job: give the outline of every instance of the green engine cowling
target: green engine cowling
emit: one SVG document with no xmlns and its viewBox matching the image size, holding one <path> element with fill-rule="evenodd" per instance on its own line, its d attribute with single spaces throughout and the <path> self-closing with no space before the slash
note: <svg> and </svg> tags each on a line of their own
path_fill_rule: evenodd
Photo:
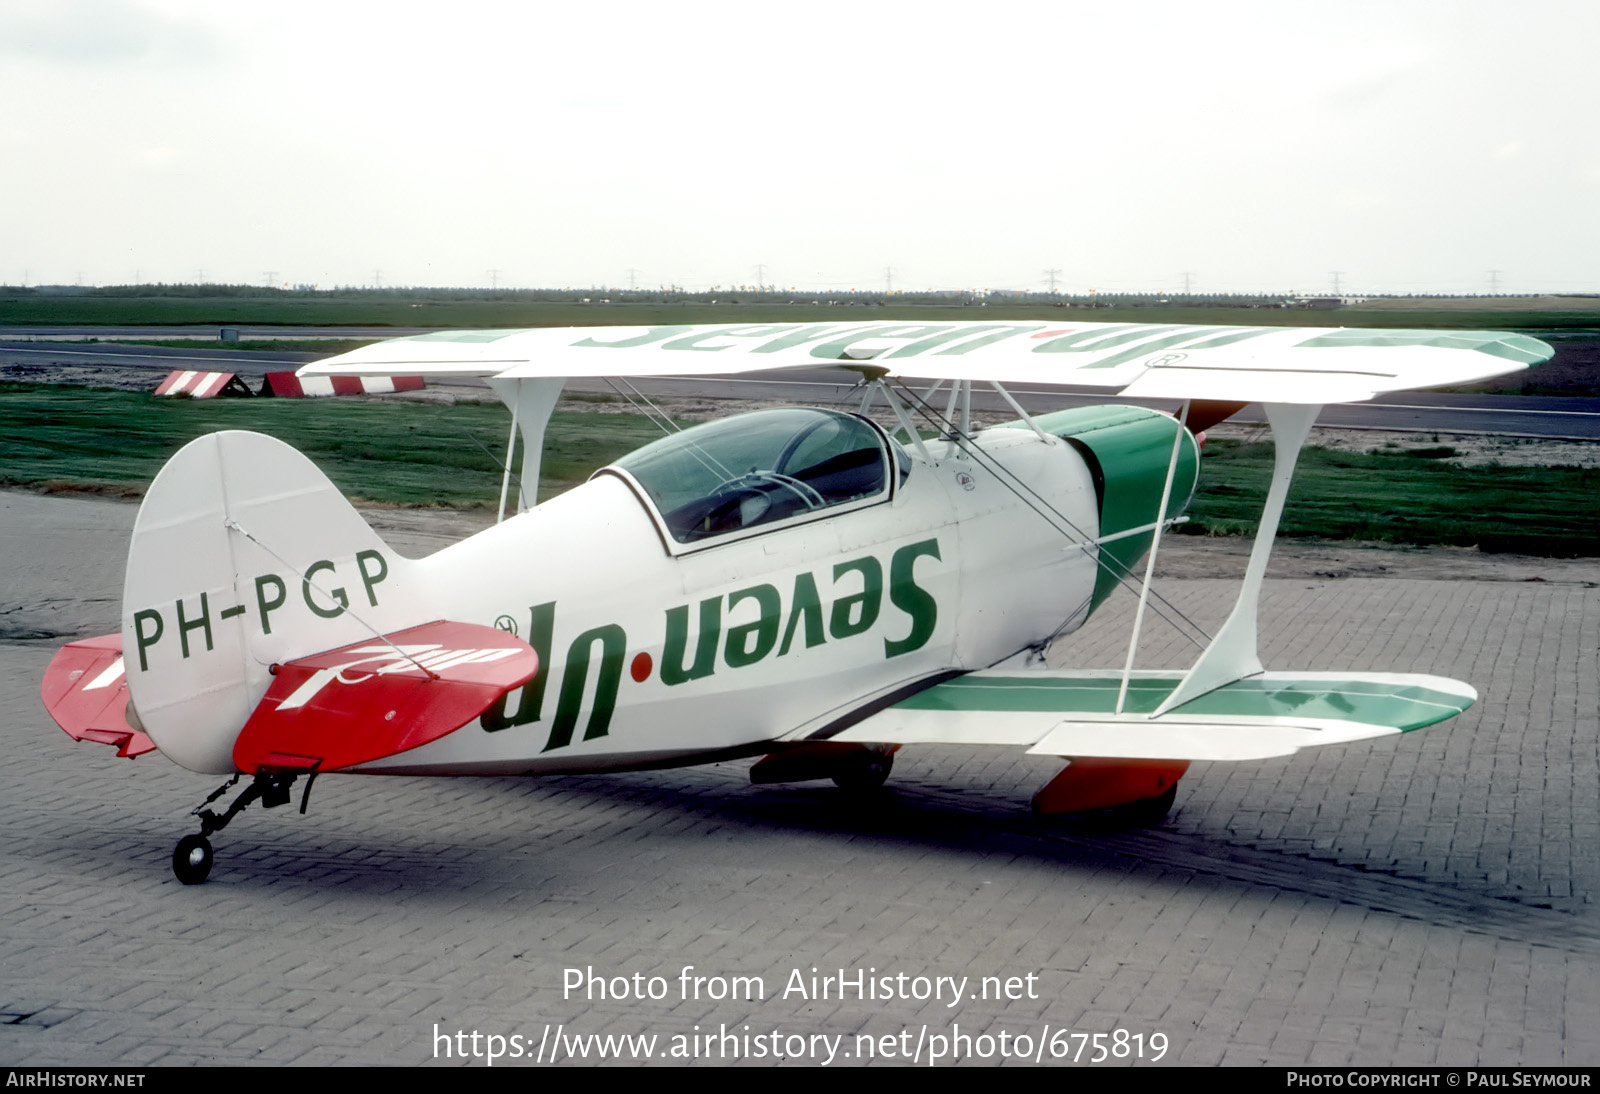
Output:
<svg viewBox="0 0 1600 1094">
<path fill-rule="evenodd" d="M 1082 455 L 1091 472 L 1098 496 L 1101 537 L 1107 537 L 1155 522 L 1172 453 L 1175 433 L 1182 433 L 1173 484 L 1166 511 L 1167 519 L 1181 515 L 1191 501 L 1198 478 L 1200 448 L 1194 437 L 1171 416 L 1147 408 L 1111 405 L 1069 409 L 1037 416 L 1033 419 L 1043 430 L 1068 442 Z M 1098 607 L 1117 585 L 1118 578 L 1142 558 L 1152 544 L 1153 532 L 1148 530 L 1106 543 L 1100 548 L 1102 563 L 1093 593 L 1091 611 Z"/>
</svg>

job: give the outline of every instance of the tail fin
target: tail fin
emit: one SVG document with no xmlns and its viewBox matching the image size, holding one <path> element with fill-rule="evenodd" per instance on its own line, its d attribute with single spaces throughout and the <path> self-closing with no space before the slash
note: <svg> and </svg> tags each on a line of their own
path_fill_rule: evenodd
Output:
<svg viewBox="0 0 1600 1094">
<path fill-rule="evenodd" d="M 235 771 L 232 746 L 270 685 L 273 666 L 442 618 L 414 578 L 412 564 L 389 549 L 316 466 L 292 447 L 260 434 L 230 430 L 196 439 L 171 458 L 152 484 L 139 512 L 129 552 L 123 599 L 122 642 L 131 703 L 142 726 L 164 754 L 191 770 L 222 773 Z"/>
</svg>

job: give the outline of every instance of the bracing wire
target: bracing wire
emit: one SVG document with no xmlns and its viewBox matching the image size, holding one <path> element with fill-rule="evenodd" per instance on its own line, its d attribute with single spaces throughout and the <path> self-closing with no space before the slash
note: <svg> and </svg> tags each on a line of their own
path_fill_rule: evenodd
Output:
<svg viewBox="0 0 1600 1094">
<path fill-rule="evenodd" d="M 624 392 L 612 378 L 606 378 L 607 383 L 631 406 L 636 408 L 667 436 L 685 431 L 674 422 L 666 412 L 654 404 L 645 393 L 641 391 L 625 378 L 621 381 L 629 390 Z M 713 455 L 695 443 L 686 449 L 705 469 L 726 480 L 734 478 L 735 474 Z"/>
<path fill-rule="evenodd" d="M 345 603 L 344 612 L 354 619 L 374 636 L 433 680 L 440 680 L 440 676 L 406 652 L 349 606 Z M 235 519 L 229 518 L 224 521 L 224 526 L 242 535 L 289 569 L 294 571 L 297 567 L 239 524 Z M 329 600 L 335 599 L 329 591 L 312 582 L 307 578 L 305 583 Z"/>
<path fill-rule="evenodd" d="M 903 397 L 932 425 L 946 435 L 974 459 L 995 474 L 997 479 L 1027 506 L 1060 531 L 1057 520 L 1079 538 L 1075 542 L 1083 546 L 1091 545 L 1093 539 L 1028 485 L 976 445 L 971 436 L 943 418 L 903 382 L 900 386 Z M 1174 619 L 1159 607 L 1151 608 L 1187 640 L 1202 650 L 1206 645 L 1184 629 L 1183 623 L 1209 642 L 1212 636 L 1152 587 L 1149 595 L 1179 618 Z M 1128 567 L 1106 553 L 1096 551 L 1096 563 L 1132 593 L 1143 581 Z M 1059 637 L 1062 627 L 1051 638 Z"/>
<path fill-rule="evenodd" d="M 506 463 L 469 431 L 462 431 L 485 455 L 487 455 L 501 471 L 509 477 L 511 473 L 510 469 Z M 519 479 L 517 484 L 519 504 L 520 507 L 522 496 L 522 487 Z"/>
</svg>

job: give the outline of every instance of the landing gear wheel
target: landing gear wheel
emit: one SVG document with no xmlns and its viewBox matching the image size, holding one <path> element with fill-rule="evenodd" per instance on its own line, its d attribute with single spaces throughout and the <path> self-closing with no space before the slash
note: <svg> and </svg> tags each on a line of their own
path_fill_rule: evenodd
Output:
<svg viewBox="0 0 1600 1094">
<path fill-rule="evenodd" d="M 174 875 L 185 885 L 200 884 L 206 880 L 214 862 L 213 848 L 203 835 L 189 835 L 180 840 L 176 846 L 172 860 Z"/>
<path fill-rule="evenodd" d="M 1163 793 L 1154 797 L 1133 802 L 1117 808 L 1116 813 L 1117 820 L 1131 827 L 1152 827 L 1161 823 L 1169 813 L 1175 801 L 1177 786 L 1176 782 Z"/>
<path fill-rule="evenodd" d="M 874 792 L 883 786 L 892 770 L 893 753 L 870 752 L 851 760 L 848 766 L 839 768 L 831 777 L 837 787 L 849 794 L 864 794 Z"/>
</svg>

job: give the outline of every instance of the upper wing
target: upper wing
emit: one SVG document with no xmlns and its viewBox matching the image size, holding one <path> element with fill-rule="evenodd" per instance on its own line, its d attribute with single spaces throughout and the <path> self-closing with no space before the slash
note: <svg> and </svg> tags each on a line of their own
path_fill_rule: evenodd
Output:
<svg viewBox="0 0 1600 1094">
<path fill-rule="evenodd" d="M 1119 671 L 995 670 L 977 671 L 928 688 L 856 724 L 830 739 L 842 742 L 1026 745 L 1030 754 L 1131 759 L 1238 761 L 1286 756 L 1304 748 L 1397 734 L 1433 724 L 1465 711 L 1477 698 L 1475 690 L 1457 681 L 1422 674 L 1267 672 L 1223 685 L 1157 718 L 1151 715 L 1183 679 L 1179 672 L 1141 671 L 1132 674 L 1122 714 L 1115 714 L 1122 676 Z"/>
<path fill-rule="evenodd" d="M 1507 332 L 1082 323 L 913 323 L 883 321 L 853 324 L 829 323 L 570 328 L 444 332 L 390 340 L 307 365 L 301 375 L 470 375 L 514 379 L 590 376 L 716 375 L 846 363 L 892 377 L 1084 385 L 1134 397 L 1185 398 L 1317 404 L 1363 400 L 1384 392 L 1477 381 L 1549 359 L 1554 350 L 1534 338 Z"/>
</svg>

